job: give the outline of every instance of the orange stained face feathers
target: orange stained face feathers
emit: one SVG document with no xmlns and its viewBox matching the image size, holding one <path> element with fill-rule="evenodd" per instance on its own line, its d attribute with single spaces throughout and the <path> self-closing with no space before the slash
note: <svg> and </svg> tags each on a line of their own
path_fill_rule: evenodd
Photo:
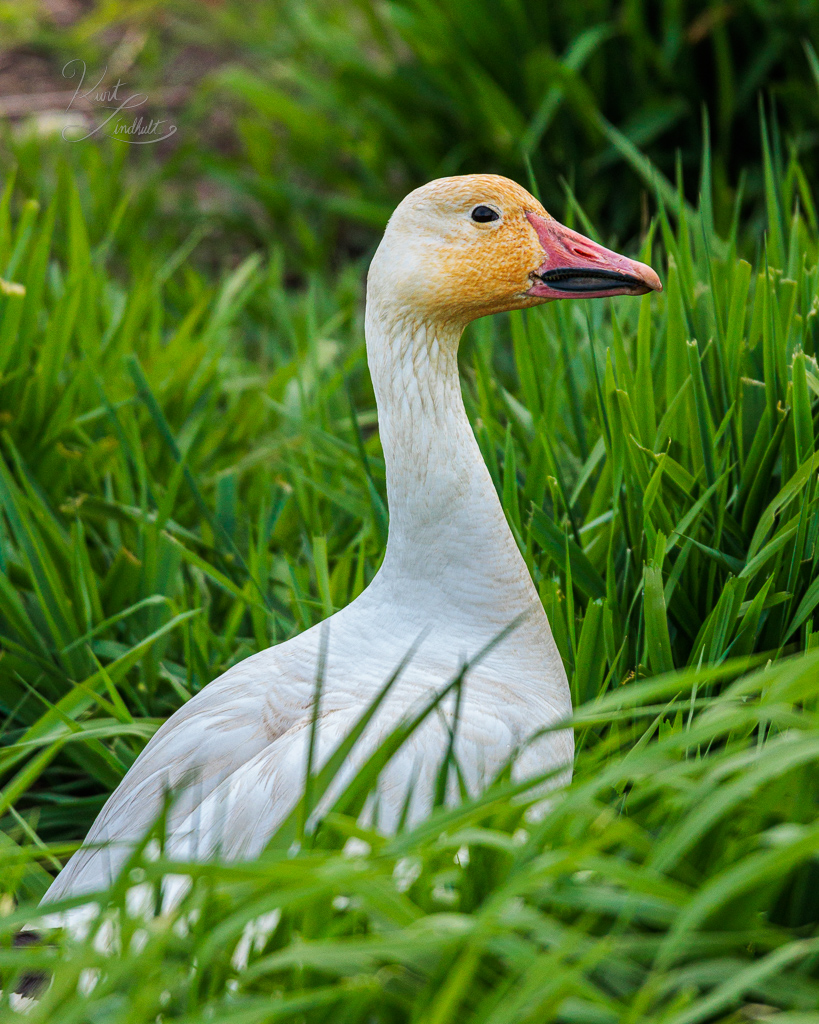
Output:
<svg viewBox="0 0 819 1024">
<path fill-rule="evenodd" d="M 376 304 L 386 303 L 412 317 L 463 325 L 486 314 L 533 305 L 559 298 L 643 293 L 662 288 L 659 279 L 652 269 L 611 251 L 557 223 L 528 191 L 509 179 L 495 175 L 467 175 L 436 180 L 410 193 L 394 212 L 372 264 L 368 283 L 369 297 Z"/>
</svg>

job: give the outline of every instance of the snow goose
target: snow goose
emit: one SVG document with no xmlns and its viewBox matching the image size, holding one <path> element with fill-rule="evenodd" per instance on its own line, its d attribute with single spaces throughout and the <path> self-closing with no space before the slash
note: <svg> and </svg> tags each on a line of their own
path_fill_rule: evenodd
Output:
<svg viewBox="0 0 819 1024">
<path fill-rule="evenodd" d="M 531 734 L 568 718 L 572 707 L 565 673 L 541 604 L 509 528 L 463 407 L 457 367 L 458 341 L 465 326 L 477 317 L 563 298 L 644 294 L 662 287 L 653 269 L 606 249 L 553 220 L 534 197 L 512 181 L 495 175 L 469 175 L 435 180 L 407 196 L 393 214 L 370 267 L 367 286 L 366 339 L 386 466 L 390 522 L 385 558 L 372 583 L 356 600 L 321 624 L 237 664 L 198 693 L 158 730 L 99 814 L 86 840 L 48 890 L 44 903 L 101 890 L 114 878 L 133 844 L 158 815 L 168 787 L 180 793 L 169 817 L 169 853 L 184 858 L 249 858 L 260 852 L 301 792 L 323 628 L 327 643 L 316 762 L 327 758 L 417 640 L 418 647 L 349 760 L 353 765 L 405 714 L 439 688 L 515 619 L 520 624 L 468 671 L 460 701 L 456 754 L 470 789 L 477 790 Z M 378 804 L 380 826 L 394 829 L 412 779 L 411 818 L 416 819 L 430 806 L 435 774 L 449 734 L 441 715 L 432 715 L 383 772 Z M 520 777 L 572 766 L 573 736 L 569 729 L 549 732 L 525 748 L 514 769 Z"/>
</svg>

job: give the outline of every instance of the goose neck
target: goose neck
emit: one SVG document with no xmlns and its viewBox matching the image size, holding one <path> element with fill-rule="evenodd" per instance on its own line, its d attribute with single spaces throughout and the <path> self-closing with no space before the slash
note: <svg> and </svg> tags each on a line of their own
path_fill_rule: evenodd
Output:
<svg viewBox="0 0 819 1024">
<path fill-rule="evenodd" d="M 480 615 L 487 616 L 486 605 L 496 600 L 507 617 L 525 610 L 538 600 L 527 570 L 510 531 L 491 478 L 483 460 L 464 407 L 457 367 L 459 326 L 374 316 L 368 309 L 367 344 L 386 468 L 390 520 L 387 549 L 380 574 L 382 584 L 389 580 L 418 599 L 420 590 L 431 600 L 465 607 L 480 606 Z"/>
</svg>

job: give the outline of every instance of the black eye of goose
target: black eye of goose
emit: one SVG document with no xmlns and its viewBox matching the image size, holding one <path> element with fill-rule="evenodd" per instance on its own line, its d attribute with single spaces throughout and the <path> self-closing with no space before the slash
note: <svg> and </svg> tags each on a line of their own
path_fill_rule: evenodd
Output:
<svg viewBox="0 0 819 1024">
<path fill-rule="evenodd" d="M 473 221 L 480 223 L 485 223 L 498 220 L 500 216 L 497 211 L 485 205 L 478 205 L 472 210 L 471 215 Z"/>
</svg>

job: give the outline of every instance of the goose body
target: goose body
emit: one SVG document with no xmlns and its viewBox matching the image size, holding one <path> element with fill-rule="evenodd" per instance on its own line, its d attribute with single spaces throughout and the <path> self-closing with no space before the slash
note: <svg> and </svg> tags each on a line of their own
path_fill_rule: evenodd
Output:
<svg viewBox="0 0 819 1024">
<path fill-rule="evenodd" d="M 464 409 L 458 377 L 457 345 L 465 324 L 481 315 L 576 295 L 640 294 L 660 286 L 651 269 L 610 252 L 556 223 L 530 194 L 510 180 L 487 174 L 437 180 L 410 194 L 394 212 L 368 275 L 366 337 L 386 466 L 390 524 L 385 558 L 371 585 L 352 603 L 321 624 L 237 664 L 186 703 L 156 733 L 101 811 L 87 838 L 49 889 L 43 903 L 101 890 L 116 876 L 131 848 L 156 818 L 168 788 L 179 794 L 168 819 L 169 853 L 182 859 L 247 858 L 257 855 L 301 794 L 320 655 L 325 657 L 315 763 L 321 764 L 337 746 L 409 652 L 413 651 L 390 693 L 354 749 L 345 771 L 350 772 L 404 716 L 424 703 L 514 621 L 518 624 L 469 669 L 460 696 L 455 752 L 470 791 L 477 792 L 520 747 L 514 770 L 519 778 L 558 769 L 569 775 L 574 742 L 570 729 L 548 732 L 526 746 L 528 737 L 569 717 L 572 707 L 565 673 L 538 595 L 510 531 Z M 410 790 L 409 817 L 416 820 L 430 808 L 437 770 L 449 739 L 452 700 L 445 714 L 432 714 L 382 772 L 377 803 L 378 826 L 395 829 Z"/>
</svg>

